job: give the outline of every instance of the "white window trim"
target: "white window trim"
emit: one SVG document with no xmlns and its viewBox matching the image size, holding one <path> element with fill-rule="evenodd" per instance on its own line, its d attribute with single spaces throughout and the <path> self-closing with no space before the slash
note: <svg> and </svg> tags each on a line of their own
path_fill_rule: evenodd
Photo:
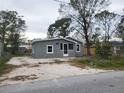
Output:
<svg viewBox="0 0 124 93">
<path fill-rule="evenodd" d="M 46 49 L 46 53 L 49 54 L 53 54 L 54 53 L 54 49 L 53 45 L 47 45 Z M 52 46 L 52 52 L 48 52 L 48 46 Z"/>
<path fill-rule="evenodd" d="M 76 52 L 80 52 L 80 44 L 76 44 Z M 77 45 L 79 45 L 79 51 L 77 51 L 77 47 L 78 49 Z"/>
</svg>

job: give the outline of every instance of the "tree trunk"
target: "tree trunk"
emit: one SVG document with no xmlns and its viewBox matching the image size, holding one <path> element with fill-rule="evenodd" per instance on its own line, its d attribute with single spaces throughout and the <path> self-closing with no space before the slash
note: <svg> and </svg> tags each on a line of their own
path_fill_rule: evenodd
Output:
<svg viewBox="0 0 124 93">
<path fill-rule="evenodd" d="M 90 43 L 88 34 L 88 30 L 86 26 L 84 28 L 83 26 L 85 36 L 86 46 L 87 50 L 87 54 L 85 55 L 90 56 L 91 54 L 90 47 Z"/>
<path fill-rule="evenodd" d="M 89 57 L 91 55 L 90 46 L 89 40 L 87 41 L 86 42 L 87 54 Z"/>
<path fill-rule="evenodd" d="M 90 43 L 89 38 L 86 32 L 85 36 L 86 44 L 87 51 L 87 55 L 90 56 L 91 54 L 90 47 Z"/>
</svg>

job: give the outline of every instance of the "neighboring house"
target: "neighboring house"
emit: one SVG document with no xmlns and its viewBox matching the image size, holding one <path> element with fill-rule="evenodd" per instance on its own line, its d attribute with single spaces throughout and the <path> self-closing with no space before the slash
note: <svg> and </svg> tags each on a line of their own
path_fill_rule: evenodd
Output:
<svg viewBox="0 0 124 93">
<path fill-rule="evenodd" d="M 115 55 L 124 55 L 124 42 L 114 41 L 111 42 L 112 48 L 112 50 Z"/>
<path fill-rule="evenodd" d="M 32 42 L 30 41 L 26 42 L 21 42 L 19 43 L 18 52 L 23 54 L 26 53 L 31 53 L 32 48 L 32 44 L 31 46 Z M 7 51 L 10 52 L 12 51 L 12 46 L 11 45 L 7 45 Z"/>
<path fill-rule="evenodd" d="M 19 46 L 19 49 L 18 49 L 20 53 L 25 53 L 30 52 L 32 47 L 31 46 L 31 41 L 27 41 L 29 42 L 21 42 Z"/>
<path fill-rule="evenodd" d="M 21 53 L 25 53 L 27 49 L 28 45 L 27 43 L 23 42 L 21 42 L 19 46 L 18 51 Z"/>
<path fill-rule="evenodd" d="M 34 40 L 32 43 L 32 56 L 35 58 L 56 58 L 71 57 L 79 57 L 83 56 L 82 46 L 82 42 L 79 41 L 69 37 L 65 38 L 56 38 L 41 40 Z"/>
</svg>

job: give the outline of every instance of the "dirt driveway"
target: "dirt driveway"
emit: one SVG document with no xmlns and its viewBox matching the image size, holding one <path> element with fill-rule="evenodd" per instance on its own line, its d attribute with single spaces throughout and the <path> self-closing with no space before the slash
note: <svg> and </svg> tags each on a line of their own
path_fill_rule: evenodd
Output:
<svg viewBox="0 0 124 93">
<path fill-rule="evenodd" d="M 91 74 L 103 72 L 107 72 L 104 70 L 96 69 L 88 68 L 88 67 L 83 69 L 75 66 L 70 65 L 67 61 L 71 60 L 74 58 L 66 59 L 33 59 L 29 57 L 14 57 L 7 63 L 9 64 L 18 66 L 10 72 L 11 73 L 5 74 L 1 77 L 0 78 L 0 84 L 1 86 L 4 85 L 20 83 L 23 83 L 36 80 L 42 80 L 53 79 L 63 77 L 78 75 L 87 74 Z M 63 62 L 64 61 L 66 62 Z"/>
</svg>

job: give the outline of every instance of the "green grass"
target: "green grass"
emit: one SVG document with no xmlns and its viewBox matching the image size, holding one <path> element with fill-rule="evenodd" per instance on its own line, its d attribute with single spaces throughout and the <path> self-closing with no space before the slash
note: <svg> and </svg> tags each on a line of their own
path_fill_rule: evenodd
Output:
<svg viewBox="0 0 124 93">
<path fill-rule="evenodd" d="M 91 58 L 87 59 L 89 58 L 86 59 L 77 61 L 77 63 L 75 63 L 81 67 L 82 66 L 87 66 L 95 68 L 104 69 L 106 69 L 113 70 L 111 69 L 116 70 L 124 70 L 124 57 L 123 57 L 116 56 L 112 57 L 108 59 L 100 59 L 95 57 Z"/>
<path fill-rule="evenodd" d="M 10 71 L 11 70 L 11 66 L 7 64 L 6 63 L 10 60 L 12 56 L 8 55 L 6 56 L 0 57 L 0 76 Z"/>
</svg>

